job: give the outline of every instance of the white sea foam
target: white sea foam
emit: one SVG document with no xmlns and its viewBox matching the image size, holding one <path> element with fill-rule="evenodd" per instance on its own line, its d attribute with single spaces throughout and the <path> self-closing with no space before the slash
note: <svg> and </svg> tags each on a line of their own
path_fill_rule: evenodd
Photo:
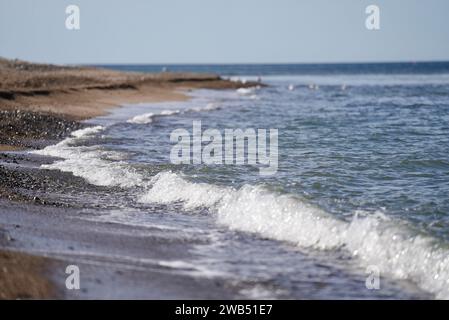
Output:
<svg viewBox="0 0 449 320">
<path fill-rule="evenodd" d="M 123 155 L 117 152 L 105 151 L 95 146 L 92 147 L 78 146 L 73 145 L 78 140 L 88 137 L 105 129 L 101 126 L 97 126 L 74 131 L 70 137 L 55 145 L 49 146 L 41 150 L 32 151 L 31 153 L 55 157 L 64 159 L 50 164 L 44 164 L 40 168 L 49 169 L 56 169 L 65 172 L 71 172 L 76 176 L 82 177 L 92 184 L 102 186 L 111 186 L 130 187 L 142 184 L 142 176 L 136 172 L 125 162 L 116 160 L 122 158 Z"/>
<path fill-rule="evenodd" d="M 187 110 L 188 111 L 194 112 L 211 111 L 216 110 L 220 108 L 220 104 L 216 103 L 209 103 L 205 105 L 207 106 L 203 106 L 193 107 Z"/>
<path fill-rule="evenodd" d="M 206 267 L 199 261 L 195 264 L 185 261 L 176 260 L 172 261 L 159 261 L 158 264 L 163 267 L 169 268 L 176 269 L 187 274 L 200 277 L 209 278 L 224 277 L 228 278 L 233 275 L 231 275 L 225 272 L 218 271 L 210 269 Z"/>
<path fill-rule="evenodd" d="M 217 203 L 223 197 L 222 189 L 218 187 L 208 184 L 203 184 L 199 183 L 195 184 L 190 183 L 173 173 L 169 172 L 164 172 L 155 176 L 152 180 L 153 187 L 146 194 L 141 197 L 139 201 L 145 203 L 149 203 L 153 202 L 158 203 L 169 203 L 182 201 L 186 209 L 192 209 L 203 206 L 204 207 L 210 207 Z"/>
<path fill-rule="evenodd" d="M 153 119 L 154 113 L 144 113 L 146 114 L 138 115 L 126 121 L 129 123 L 140 124 L 145 124 L 152 123 L 153 121 Z"/>
<path fill-rule="evenodd" d="M 158 113 L 147 113 L 135 116 L 127 121 L 128 123 L 139 124 L 148 124 L 153 122 L 154 121 L 154 117 L 159 116 L 168 116 L 178 114 L 180 113 L 180 110 L 164 110 Z"/>
<path fill-rule="evenodd" d="M 135 116 L 127 121 L 128 123 L 139 124 L 148 124 L 153 122 L 155 117 L 158 116 L 168 116 L 178 114 L 182 111 L 179 110 L 164 110 L 158 113 L 146 113 L 139 115 Z"/>
<path fill-rule="evenodd" d="M 245 298 L 255 300 L 273 300 L 284 294 L 285 295 L 288 293 L 284 291 L 283 290 L 270 288 L 266 288 L 260 285 L 254 285 L 253 287 L 245 288 L 241 290 L 240 289 L 240 294 L 244 296 Z"/>
<path fill-rule="evenodd" d="M 217 103 L 208 103 L 204 108 L 203 110 L 208 111 L 212 110 L 216 110 L 220 108 L 220 105 Z"/>
<path fill-rule="evenodd" d="M 160 112 L 156 113 L 146 113 L 132 117 L 131 119 L 127 120 L 128 123 L 139 124 L 148 124 L 153 122 L 155 117 L 159 117 L 175 115 L 180 114 L 183 112 L 198 112 L 215 110 L 219 108 L 219 104 L 215 103 L 209 103 L 205 105 L 207 106 L 202 106 L 194 107 L 187 109 L 183 111 L 175 109 L 176 110 L 164 110 Z"/>
<path fill-rule="evenodd" d="M 242 95 L 249 95 L 253 94 L 254 90 L 254 88 L 240 88 L 236 90 L 236 92 Z"/>
<path fill-rule="evenodd" d="M 158 115 L 167 116 L 177 114 L 181 113 L 180 112 L 180 110 L 165 110 L 161 111 Z"/>
<path fill-rule="evenodd" d="M 92 127 L 89 127 L 74 131 L 71 133 L 71 137 L 65 139 L 55 145 L 48 146 L 41 150 L 30 151 L 31 153 L 43 155 L 47 156 L 51 156 L 64 158 L 65 153 L 70 144 L 75 142 L 76 140 L 81 139 L 85 137 L 92 136 L 92 135 L 102 131 L 105 129 L 103 126 L 96 126 Z"/>
<path fill-rule="evenodd" d="M 449 299 L 449 251 L 430 237 L 413 233 L 406 223 L 388 218 L 380 213 L 373 215 L 357 213 L 350 222 L 337 219 L 324 211 L 308 204 L 295 196 L 276 194 L 261 187 L 246 185 L 240 189 L 226 188 L 203 183 L 192 183 L 171 172 L 163 172 L 154 177 L 152 181 L 153 188 L 140 198 L 141 202 L 169 203 L 182 202 L 186 210 L 202 207 L 206 207 L 216 214 L 218 222 L 232 229 L 256 233 L 277 240 L 289 242 L 301 247 L 330 250 L 328 249 L 345 250 L 354 256 L 356 260 L 364 266 L 377 265 L 383 274 L 399 279 L 410 279 L 419 285 L 422 289 L 435 294 L 436 298 Z"/>
<path fill-rule="evenodd" d="M 125 162 L 108 161 L 99 158 L 101 153 L 96 150 L 92 151 L 82 151 L 75 147 L 73 151 L 64 161 L 57 161 L 52 164 L 41 165 L 43 169 L 56 169 L 65 172 L 70 172 L 74 175 L 86 179 L 89 183 L 100 186 L 110 186 L 131 187 L 141 184 L 142 178 L 138 173 L 130 169 Z"/>
<path fill-rule="evenodd" d="M 71 133 L 71 137 L 72 136 L 76 138 L 82 138 L 82 137 L 94 134 L 104 130 L 104 127 L 102 126 L 96 126 L 92 127 L 88 127 L 83 129 L 77 130 Z"/>
<path fill-rule="evenodd" d="M 240 95 L 247 97 L 252 100 L 258 100 L 259 98 L 260 97 L 256 94 L 255 93 L 256 89 L 260 88 L 258 87 L 252 87 L 248 88 L 240 88 L 235 91 Z"/>
</svg>

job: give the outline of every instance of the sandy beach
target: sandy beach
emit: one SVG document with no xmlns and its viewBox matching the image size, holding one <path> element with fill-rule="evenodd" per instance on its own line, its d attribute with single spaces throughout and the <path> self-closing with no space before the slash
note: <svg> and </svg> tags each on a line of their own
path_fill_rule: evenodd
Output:
<svg viewBox="0 0 449 320">
<path fill-rule="evenodd" d="M 254 83 L 243 83 L 224 80 L 217 75 L 211 74 L 179 73 L 166 72 L 153 74 L 122 72 L 90 67 L 67 67 L 8 60 L 0 58 L 0 110 L 19 110 L 38 112 L 52 113 L 66 117 L 73 120 L 82 120 L 102 115 L 109 109 L 125 103 L 153 102 L 188 99 L 183 91 L 196 88 L 223 89 L 233 89 L 254 86 Z"/>
<path fill-rule="evenodd" d="M 83 203 L 54 201 L 49 194 L 60 191 L 62 186 L 80 191 L 97 187 L 89 186 L 84 180 L 65 173 L 38 169 L 38 165 L 49 160 L 42 157 L 32 157 L 24 151 L 31 149 L 39 149 L 59 141 L 75 130 L 85 126 L 80 121 L 106 114 L 111 109 L 126 103 L 181 101 L 189 99 L 185 92 L 195 88 L 229 89 L 254 86 L 256 83 L 243 83 L 224 80 L 213 74 L 167 73 L 154 74 L 126 73 L 88 67 L 74 67 L 34 64 L 21 61 L 0 59 L 0 249 L 0 299 L 13 299 L 94 298 L 110 297 L 115 298 L 145 297 L 152 298 L 185 298 L 236 297 L 234 288 L 226 288 L 218 282 L 203 281 L 199 282 L 188 276 L 174 276 L 164 271 L 164 267 L 155 265 L 148 268 L 148 263 L 120 261 L 106 256 L 97 265 L 89 264 L 89 288 L 73 295 L 64 288 L 64 268 L 75 255 L 79 259 L 83 258 L 82 247 L 93 247 L 100 252 L 121 253 L 129 255 L 135 253 L 136 257 L 148 255 L 148 245 L 158 254 L 172 250 L 181 253 L 188 244 L 183 242 L 166 244 L 155 234 L 151 243 L 139 242 L 139 237 L 131 236 L 125 240 L 115 241 L 114 232 L 124 232 L 121 227 L 97 223 L 93 229 L 90 223 L 74 218 L 77 207 L 89 207 L 89 202 Z M 53 257 L 45 251 L 46 245 L 50 240 L 64 246 L 70 254 Z M 109 280 L 122 289 L 120 294 L 107 293 L 101 284 Z M 211 292 L 207 289 L 211 284 L 217 289 Z M 123 265 L 134 266 L 130 272 Z"/>
<path fill-rule="evenodd" d="M 161 313 L 169 319 L 260 318 L 297 316 L 310 304 L 311 310 L 350 313 L 352 299 L 364 313 L 376 300 L 449 300 L 449 29 L 447 21 L 449 1 L 318 1 L 131 1 L 26 1 L 0 0 L 0 300 L 147 300 L 142 306 L 150 316 Z M 316 300 L 330 301 L 328 308 L 317 308 Z M 22 309 L 7 301 L 16 317 Z M 113 303 L 129 317 L 129 308 Z M 27 301 L 37 307 L 47 303 Z"/>
<path fill-rule="evenodd" d="M 448 299 L 449 291 L 443 280 L 449 276 L 447 242 L 447 136 L 447 105 L 448 71 L 449 63 L 419 63 L 411 74 L 409 64 L 339 65 L 313 65 L 316 75 L 301 74 L 312 67 L 308 65 L 270 65 L 168 66 L 181 73 L 158 73 L 161 65 L 105 66 L 110 69 L 33 64 L 17 61 L 1 60 L 0 77 L 0 298 L 11 299 Z M 265 177 L 252 164 L 174 162 L 174 132 L 181 131 L 187 138 L 197 130 L 217 129 L 213 141 L 218 142 L 227 128 L 275 128 L 279 138 L 273 146 L 277 174 Z M 66 285 L 68 266 L 80 269 L 80 288 L 74 289 Z M 373 266 L 379 269 L 379 290 L 368 274 Z M 241 77 L 258 79 L 260 74 L 269 86 L 254 82 L 241 82 Z M 232 76 L 231 81 L 203 71 Z M 139 74 L 113 70 L 141 70 Z M 287 70 L 292 74 L 271 77 Z M 368 70 L 366 75 L 358 74 L 362 67 Z M 194 123 L 201 123 L 201 129 L 195 129 Z M 183 70 L 195 70 L 199 73 L 187 73 Z"/>
</svg>

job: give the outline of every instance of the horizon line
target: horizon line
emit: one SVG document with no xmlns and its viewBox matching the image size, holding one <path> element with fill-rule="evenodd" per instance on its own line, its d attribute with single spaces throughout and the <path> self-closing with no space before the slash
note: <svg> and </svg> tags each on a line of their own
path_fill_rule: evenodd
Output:
<svg viewBox="0 0 449 320">
<path fill-rule="evenodd" d="M 133 65 L 137 66 L 142 65 L 328 65 L 371 64 L 407 64 L 430 63 L 449 63 L 449 59 L 447 60 L 405 60 L 373 61 L 366 61 L 344 62 L 136 62 L 126 62 L 90 63 L 62 63 L 68 65 L 81 65 L 90 66 L 113 65 L 127 65 L 131 66 Z"/>
<path fill-rule="evenodd" d="M 221 65 L 271 65 L 338 65 L 361 64 L 359 65 L 368 64 L 406 64 L 439 63 L 449 63 L 449 59 L 445 60 L 444 59 L 426 60 L 415 60 L 411 59 L 403 60 L 381 60 L 375 61 L 371 60 L 361 61 L 342 61 L 328 62 L 330 61 L 322 62 L 48 62 L 36 61 L 19 58 L 9 58 L 1 55 L 0 58 L 11 60 L 18 60 L 30 63 L 41 64 L 66 65 L 67 66 L 114 66 L 128 65 L 126 66 L 155 65 Z"/>
</svg>

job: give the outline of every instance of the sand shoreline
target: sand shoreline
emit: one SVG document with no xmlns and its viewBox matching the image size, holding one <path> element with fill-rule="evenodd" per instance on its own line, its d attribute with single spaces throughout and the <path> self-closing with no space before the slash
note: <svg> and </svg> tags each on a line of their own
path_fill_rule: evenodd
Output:
<svg viewBox="0 0 449 320">
<path fill-rule="evenodd" d="M 153 74 L 130 72 L 121 72 L 90 67 L 64 67 L 49 65 L 32 64 L 24 62 L 0 59 L 0 110 L 15 110 L 19 109 L 25 111 L 49 113 L 65 117 L 70 120 L 82 120 L 103 115 L 110 109 L 126 103 L 180 101 L 188 99 L 184 91 L 197 88 L 208 89 L 234 89 L 261 85 L 254 82 L 238 82 L 226 80 L 217 75 L 211 74 L 187 73 L 170 73 L 166 72 Z"/>
<path fill-rule="evenodd" d="M 206 89 L 235 89 L 243 87 L 249 87 L 262 84 L 251 82 L 244 83 L 225 80 L 217 75 L 211 74 L 181 73 L 166 73 L 150 74 L 131 72 L 120 72 L 90 67 L 67 67 L 8 60 L 0 58 L 0 151 L 7 151 L 22 148 L 35 147 L 35 140 L 40 139 L 51 140 L 56 138 L 60 139 L 64 137 L 64 127 L 71 127 L 67 131 L 73 130 L 76 122 L 104 115 L 111 109 L 125 104 L 173 101 L 183 101 L 189 99 L 186 91 L 199 88 Z M 61 123 L 60 127 L 54 126 Z M 20 118 L 17 112 L 21 112 Z M 58 133 L 56 137 L 54 131 Z"/>
<path fill-rule="evenodd" d="M 45 194 L 46 190 L 42 190 L 43 181 L 49 177 L 41 177 L 39 172 L 28 172 L 16 164 L 30 162 L 35 166 L 35 161 L 14 152 L 32 148 L 37 149 L 61 140 L 74 130 L 84 126 L 80 121 L 106 114 L 110 109 L 126 103 L 181 101 L 188 99 L 186 91 L 197 88 L 216 89 L 234 89 L 259 85 L 255 83 L 243 83 L 224 80 L 216 75 L 205 74 L 175 73 L 148 74 L 119 72 L 88 67 L 65 67 L 0 59 L 0 198 L 13 208 L 15 203 L 22 203 L 30 208 L 37 205 L 41 209 L 59 207 L 63 208 L 65 204 L 56 203 L 33 195 L 37 190 Z M 61 283 L 55 285 L 47 275 L 53 273 L 54 259 L 18 252 L 13 244 L 15 240 L 7 233 L 15 228 L 8 226 L 4 232 L 5 220 L 0 225 L 2 237 L 0 244 L 0 299 L 49 299 L 60 298 Z M 26 220 L 25 213 L 15 210 L 15 217 Z M 57 180 L 72 179 L 58 176 L 51 179 Z M 189 283 L 188 278 L 181 281 Z M 9 211 L 4 209 L 2 215 Z"/>
<path fill-rule="evenodd" d="M 84 219 L 78 208 L 46 206 L 16 202 L 9 202 L 0 199 L 0 224 L 11 239 L 8 248 L 8 255 L 13 254 L 15 260 L 14 269 L 9 268 L 8 279 L 10 284 L 24 284 L 14 291 L 21 294 L 10 295 L 6 298 L 49 299 L 232 299 L 241 297 L 241 286 L 221 278 L 199 277 L 191 274 L 191 270 L 158 263 L 162 261 L 174 261 L 192 258 L 192 248 L 197 244 L 196 240 L 171 236 L 172 241 L 167 241 L 167 235 L 157 228 L 113 223 L 103 221 Z M 68 265 L 77 265 L 80 270 L 80 290 L 67 290 L 65 283 L 67 276 L 65 270 Z M 2 293 L 13 292 L 10 288 L 6 290 L 0 286 Z M 32 294 L 41 291 L 46 295 Z M 3 255 L 0 249 L 0 264 Z M 72 179 L 68 175 L 64 178 Z"/>
</svg>

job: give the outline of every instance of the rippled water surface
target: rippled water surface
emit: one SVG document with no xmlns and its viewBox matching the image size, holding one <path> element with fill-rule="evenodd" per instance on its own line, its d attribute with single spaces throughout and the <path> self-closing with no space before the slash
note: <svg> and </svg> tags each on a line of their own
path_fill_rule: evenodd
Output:
<svg viewBox="0 0 449 320">
<path fill-rule="evenodd" d="M 234 74 L 251 74 L 248 79 L 260 76 L 270 86 L 246 91 L 193 91 L 191 101 L 135 105 L 119 109 L 111 115 L 91 121 L 96 127 L 47 150 L 42 153 L 64 158 L 47 167 L 72 172 L 94 184 L 119 188 L 129 196 L 117 200 L 123 209 L 104 212 L 104 219 L 114 219 L 122 223 L 157 224 L 179 229 L 208 241 L 197 247 L 198 260 L 176 262 L 181 269 L 193 265 L 204 275 L 226 277 L 247 284 L 246 293 L 251 297 L 292 297 L 331 298 L 352 297 L 421 298 L 426 297 L 449 298 L 449 76 L 447 63 L 417 67 L 384 65 L 359 68 L 344 66 L 299 69 L 283 67 L 277 71 L 251 66 L 235 68 Z M 279 130 L 279 168 L 275 175 L 263 177 L 254 165 L 174 165 L 170 163 L 170 133 L 178 127 L 192 132 L 192 121 L 201 121 L 203 129 L 274 128 Z M 382 290 L 367 290 L 365 286 L 367 266 L 377 266 L 385 280 Z M 233 68 L 211 70 L 207 70 L 231 75 Z"/>
</svg>

